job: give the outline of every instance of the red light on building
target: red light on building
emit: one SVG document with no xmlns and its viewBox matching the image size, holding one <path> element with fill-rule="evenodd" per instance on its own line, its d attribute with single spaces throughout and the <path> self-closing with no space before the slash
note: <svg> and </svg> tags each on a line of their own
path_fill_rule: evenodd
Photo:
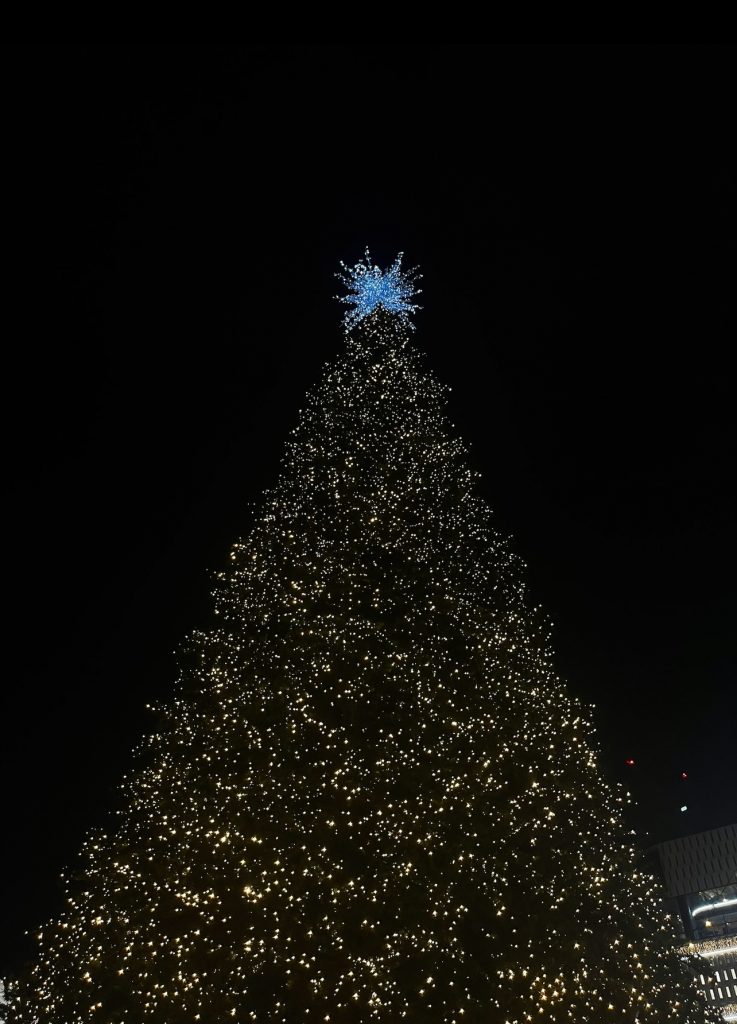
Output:
<svg viewBox="0 0 737 1024">
<path fill-rule="evenodd" d="M 680 776 L 682 780 L 686 780 L 688 777 L 688 776 L 687 772 L 683 771 L 680 774 Z"/>
<path fill-rule="evenodd" d="M 630 758 L 625 760 L 625 764 L 628 766 L 633 766 L 636 764 L 635 763 L 634 759 Z"/>
</svg>

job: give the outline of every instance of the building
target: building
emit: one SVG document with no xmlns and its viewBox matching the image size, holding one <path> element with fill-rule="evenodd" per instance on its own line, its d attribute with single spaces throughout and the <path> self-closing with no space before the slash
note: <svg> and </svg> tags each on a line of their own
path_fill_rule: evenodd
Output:
<svg viewBox="0 0 737 1024">
<path fill-rule="evenodd" d="M 691 962 L 700 986 L 711 1004 L 718 1006 L 725 1021 L 737 1021 L 737 823 L 662 843 L 654 848 L 665 887 L 669 909 L 680 923 L 683 954 L 695 958 Z"/>
</svg>

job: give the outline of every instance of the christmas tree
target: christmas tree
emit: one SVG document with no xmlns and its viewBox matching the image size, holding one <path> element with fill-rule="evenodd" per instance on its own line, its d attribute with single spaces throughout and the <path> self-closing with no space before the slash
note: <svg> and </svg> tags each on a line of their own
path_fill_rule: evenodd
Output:
<svg viewBox="0 0 737 1024">
<path fill-rule="evenodd" d="M 597 764 L 591 724 L 554 673 L 545 619 L 526 599 L 522 566 L 493 525 L 461 445 L 445 417 L 446 391 L 426 372 L 411 339 L 416 277 L 398 261 L 383 273 L 367 256 L 341 276 L 348 287 L 345 349 L 313 392 L 288 443 L 280 477 L 246 539 L 236 544 L 216 589 L 214 627 L 192 635 L 183 656 L 180 686 L 124 782 L 115 826 L 87 840 L 77 870 L 66 879 L 67 909 L 38 933 L 39 958 L 13 991 L 10 1021 L 42 1024 L 320 1021 L 521 1022 L 705 1022 L 708 1013 L 679 960 L 653 881 L 641 870 L 621 815 L 622 798 L 606 785 Z"/>
</svg>

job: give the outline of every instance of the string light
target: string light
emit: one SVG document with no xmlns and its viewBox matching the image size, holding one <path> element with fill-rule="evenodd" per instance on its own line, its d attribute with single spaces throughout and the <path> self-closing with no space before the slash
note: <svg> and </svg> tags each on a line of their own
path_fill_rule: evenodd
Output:
<svg viewBox="0 0 737 1024">
<path fill-rule="evenodd" d="M 247 537 L 234 545 L 215 592 L 216 624 L 188 640 L 176 697 L 157 711 L 159 726 L 145 739 L 123 784 L 115 825 L 88 838 L 74 873 L 65 878 L 66 909 L 36 934 L 40 952 L 30 972 L 13 987 L 12 1024 L 245 1022 L 346 1021 L 504 1022 L 511 1024 L 602 1021 L 702 1024 L 711 1018 L 679 959 L 657 888 L 640 866 L 623 821 L 624 796 L 602 779 L 592 725 L 554 672 L 548 623 L 527 598 L 522 564 L 496 529 L 445 413 L 446 396 L 408 340 L 415 274 L 375 266 L 366 258 L 341 276 L 349 289 L 346 346 L 311 395 L 288 444 L 282 472 Z"/>
<path fill-rule="evenodd" d="M 686 946 L 682 947 L 681 953 L 684 955 L 698 955 L 709 959 L 724 955 L 737 956 L 737 935 L 733 936 L 727 936 L 717 939 L 694 942 L 689 942 Z"/>
</svg>

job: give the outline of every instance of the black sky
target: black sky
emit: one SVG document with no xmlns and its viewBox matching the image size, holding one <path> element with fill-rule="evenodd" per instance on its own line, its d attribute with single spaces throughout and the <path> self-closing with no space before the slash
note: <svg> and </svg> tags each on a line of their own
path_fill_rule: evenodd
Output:
<svg viewBox="0 0 737 1024">
<path fill-rule="evenodd" d="M 651 840 L 722 825 L 736 818 L 734 528 L 735 165 L 733 157 L 735 49 L 718 47 L 395 47 L 113 48 L 3 48 L 3 154 L 5 501 L 5 666 L 1 706 L 2 799 L 0 972 L 26 955 L 24 932 L 58 909 L 58 875 L 105 812 L 135 743 L 148 726 L 144 704 L 168 694 L 176 674 L 173 650 L 191 628 L 208 623 L 210 573 L 223 565 L 230 543 L 249 528 L 251 505 L 276 475 L 280 451 L 306 391 L 341 344 L 333 273 L 340 258 L 354 263 L 367 243 L 381 263 L 401 249 L 425 272 L 417 341 L 437 375 L 452 387 L 451 416 L 467 442 L 498 520 L 528 563 L 531 592 L 553 618 L 560 670 L 576 694 L 596 704 L 604 763 L 611 777 L 626 781 L 640 801 L 630 820 Z"/>
</svg>

